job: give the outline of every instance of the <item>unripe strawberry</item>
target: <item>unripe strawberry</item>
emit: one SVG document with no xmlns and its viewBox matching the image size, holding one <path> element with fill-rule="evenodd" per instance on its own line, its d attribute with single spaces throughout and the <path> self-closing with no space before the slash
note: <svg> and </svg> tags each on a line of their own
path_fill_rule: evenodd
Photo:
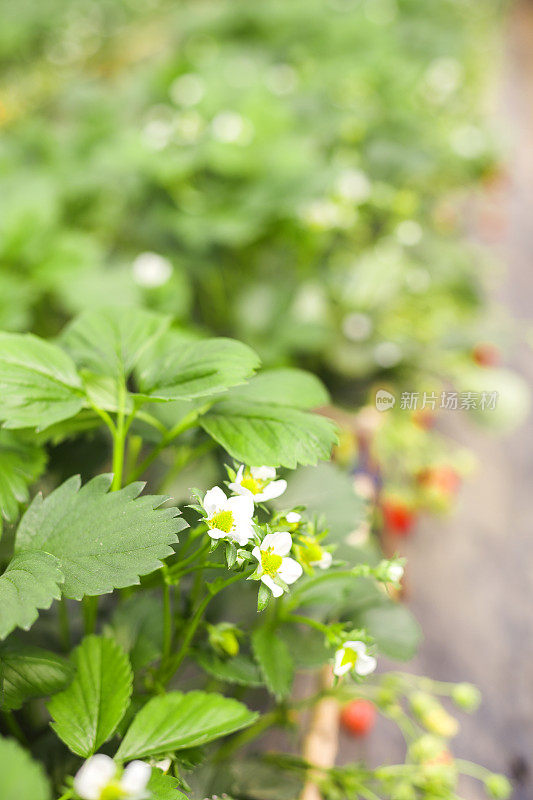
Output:
<svg viewBox="0 0 533 800">
<path fill-rule="evenodd" d="M 478 343 L 473 349 L 472 354 L 472 358 L 477 365 L 483 367 L 494 367 L 498 365 L 500 361 L 500 351 L 494 344 L 488 343 Z"/>
<path fill-rule="evenodd" d="M 504 775 L 496 774 L 491 774 L 484 781 L 486 790 L 488 795 L 496 800 L 507 800 L 510 796 L 512 791 L 512 787 L 508 779 Z"/>
<path fill-rule="evenodd" d="M 469 683 L 460 683 L 455 686 L 452 691 L 452 698 L 455 704 L 460 708 L 466 711 L 475 711 L 481 703 L 481 694 L 477 687 Z"/>
<path fill-rule="evenodd" d="M 355 699 L 343 708 L 341 715 L 341 722 L 346 731 L 355 736 L 364 736 L 374 727 L 376 716 L 376 709 L 373 703 L 365 699 Z"/>
</svg>

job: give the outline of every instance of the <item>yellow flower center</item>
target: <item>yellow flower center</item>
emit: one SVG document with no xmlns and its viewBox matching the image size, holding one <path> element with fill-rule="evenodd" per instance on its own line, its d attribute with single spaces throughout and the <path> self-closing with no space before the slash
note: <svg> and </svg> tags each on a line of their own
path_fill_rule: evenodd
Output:
<svg viewBox="0 0 533 800">
<path fill-rule="evenodd" d="M 221 530 L 225 533 L 230 533 L 230 532 L 234 526 L 234 519 L 232 511 L 228 510 L 224 510 L 216 513 L 208 520 L 209 527 L 215 529 Z"/>
<path fill-rule="evenodd" d="M 109 784 L 101 791 L 99 800 L 122 800 L 127 797 L 127 794 L 121 786 L 117 782 L 113 782 Z"/>
<path fill-rule="evenodd" d="M 253 477 L 251 473 L 246 472 L 243 477 L 241 481 L 241 486 L 250 491 L 253 495 L 258 494 L 261 492 L 268 481 L 264 481 Z"/>
<path fill-rule="evenodd" d="M 278 570 L 282 563 L 282 557 L 273 552 L 273 548 L 268 548 L 268 549 L 261 551 L 261 565 L 265 574 L 273 578 L 277 575 Z"/>
<path fill-rule="evenodd" d="M 345 646 L 343 657 L 340 666 L 344 666 L 348 664 L 355 666 L 358 658 L 358 653 L 351 648 Z"/>
<path fill-rule="evenodd" d="M 317 541 L 311 538 L 304 538 L 301 551 L 301 559 L 308 565 L 318 562 L 320 562 L 323 556 L 323 550 Z"/>
</svg>

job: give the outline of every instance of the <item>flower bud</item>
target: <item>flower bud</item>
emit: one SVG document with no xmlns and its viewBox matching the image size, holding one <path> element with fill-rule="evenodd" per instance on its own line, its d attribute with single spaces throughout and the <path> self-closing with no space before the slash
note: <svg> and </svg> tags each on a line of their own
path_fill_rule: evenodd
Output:
<svg viewBox="0 0 533 800">
<path fill-rule="evenodd" d="M 452 692 L 452 699 L 457 706 L 462 709 L 470 712 L 476 710 L 480 704 L 481 700 L 481 693 L 473 684 L 467 683 L 460 683 L 455 686 Z"/>
<path fill-rule="evenodd" d="M 239 653 L 239 644 L 237 636 L 237 629 L 229 623 L 221 623 L 217 625 L 210 625 L 208 629 L 209 642 L 211 646 L 219 655 L 233 657 Z"/>
<path fill-rule="evenodd" d="M 500 774 L 490 774 L 485 780 L 485 788 L 488 795 L 496 800 L 506 800 L 510 797 L 512 790 L 511 784 L 505 776 Z"/>
</svg>

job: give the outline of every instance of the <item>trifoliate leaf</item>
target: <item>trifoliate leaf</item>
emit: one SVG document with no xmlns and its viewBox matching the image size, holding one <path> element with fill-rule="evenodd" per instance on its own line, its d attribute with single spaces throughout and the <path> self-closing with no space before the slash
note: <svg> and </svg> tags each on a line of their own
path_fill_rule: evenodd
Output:
<svg viewBox="0 0 533 800">
<path fill-rule="evenodd" d="M 40 764 L 32 759 L 29 754 L 14 740 L 0 737 L 0 773 L 1 779 L 0 795 L 3 800 L 50 800 L 51 796 L 50 787 L 44 772 Z"/>
<path fill-rule="evenodd" d="M 175 400 L 180 399 L 193 399 L 225 391 L 229 387 L 242 383 L 255 371 L 259 364 L 259 359 L 256 353 L 245 345 L 232 339 L 216 338 L 195 341 L 176 332 L 169 332 L 155 343 L 140 365 L 137 374 L 140 390 L 143 394 L 153 399 Z"/>
<path fill-rule="evenodd" d="M 147 787 L 151 800 L 187 800 L 187 796 L 179 790 L 179 783 L 177 779 L 172 776 L 165 774 L 158 768 L 153 768 L 151 777 Z"/>
<path fill-rule="evenodd" d="M 75 671 L 74 679 L 66 690 L 54 696 L 47 706 L 54 721 L 52 726 L 57 734 L 75 754 L 87 758 L 112 736 L 125 713 L 131 697 L 133 676 L 128 658 L 122 649 L 113 639 L 88 635 L 72 655 L 72 661 Z"/>
<path fill-rule="evenodd" d="M 311 373 L 295 368 L 265 370 L 253 377 L 245 384 L 230 390 L 229 394 L 230 398 L 299 408 L 303 410 L 317 408 L 326 404 L 330 400 L 327 391 L 319 379 Z"/>
<path fill-rule="evenodd" d="M 16 537 L 16 551 L 21 552 L 43 550 L 57 558 L 65 578 L 63 592 L 66 597 L 80 599 L 85 595 L 97 595 L 140 582 L 138 578 L 159 568 L 163 559 L 173 553 L 171 545 L 178 541 L 176 534 L 187 525 L 183 518 L 176 518 L 179 512 L 176 508 L 158 509 L 165 497 L 147 495 L 138 497 L 144 484 L 138 483 L 132 484 L 117 492 L 108 492 L 111 482 L 111 475 L 99 475 L 82 487 L 79 476 L 72 476 L 45 499 L 40 495 L 36 496 L 20 522 Z"/>
<path fill-rule="evenodd" d="M 38 610 L 49 608 L 54 599 L 59 599 L 61 592 L 59 587 L 63 580 L 63 575 L 58 561 L 53 555 L 43 552 L 22 552 L 15 555 L 0 578 L 0 639 L 4 639 L 16 626 L 28 630 L 38 617 Z"/>
<path fill-rule="evenodd" d="M 28 488 L 43 472 L 46 462 L 46 455 L 44 449 L 18 434 L 5 430 L 0 430 L 0 512 L 8 522 L 13 522 L 17 519 L 19 511 L 19 504 L 27 501 L 29 496 Z"/>
<path fill-rule="evenodd" d="M 238 701 L 216 694 L 194 691 L 185 694 L 174 692 L 152 698 L 136 716 L 126 734 L 116 755 L 117 760 L 127 761 L 133 758 L 142 758 L 205 744 L 216 739 L 248 726 L 254 722 L 258 715 Z"/>
<path fill-rule="evenodd" d="M 242 400 L 230 400 L 219 401 L 199 422 L 209 435 L 214 439 L 234 458 L 245 463 L 294 468 L 299 464 L 314 464 L 320 459 L 329 459 L 332 446 L 337 440 L 334 424 L 329 419 L 294 408 L 264 403 L 252 403 Z"/>
<path fill-rule="evenodd" d="M 274 629 L 267 625 L 259 628 L 252 634 L 252 646 L 254 654 L 269 691 L 279 699 L 286 697 L 290 693 L 294 676 L 294 664 L 286 643 L 279 637 Z"/>
<path fill-rule="evenodd" d="M 63 658 L 52 652 L 40 648 L 20 645 L 10 647 L 0 650 L 0 659 L 2 679 L 2 684 L 0 688 L 0 705 L 8 709 L 16 709 L 32 698 L 49 696 L 65 688 L 72 678 L 74 671 L 70 663 Z"/>
<path fill-rule="evenodd" d="M 36 427 L 42 430 L 55 423 L 73 416 L 82 408 L 84 400 L 81 382 L 71 358 L 58 347 L 33 335 L 0 333 L 0 419 L 5 420 L 5 427 L 10 428 Z"/>
<path fill-rule="evenodd" d="M 95 374 L 123 380 L 127 378 L 142 355 L 151 345 L 168 327 L 170 323 L 169 317 L 142 309 L 126 307 L 114 307 L 84 312 L 66 327 L 61 337 L 61 343 L 70 354 L 79 368 L 86 369 Z"/>
</svg>

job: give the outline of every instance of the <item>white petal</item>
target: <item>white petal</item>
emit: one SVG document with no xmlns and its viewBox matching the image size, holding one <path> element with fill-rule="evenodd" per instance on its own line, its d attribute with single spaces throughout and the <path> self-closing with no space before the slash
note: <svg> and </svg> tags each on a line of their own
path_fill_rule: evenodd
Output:
<svg viewBox="0 0 533 800">
<path fill-rule="evenodd" d="M 104 754 L 96 754 L 90 758 L 85 762 L 77 773 L 74 779 L 74 788 L 77 794 L 84 800 L 98 800 L 103 789 L 112 781 L 115 776 L 117 769 L 115 762 L 108 756 Z"/>
<path fill-rule="evenodd" d="M 287 480 L 279 480 L 277 481 L 273 481 L 266 486 L 262 491 L 255 496 L 256 501 L 263 502 L 276 498 L 283 494 L 287 487 Z"/>
<path fill-rule="evenodd" d="M 295 560 L 291 558 L 284 557 L 278 571 L 279 577 L 287 584 L 291 584 L 300 578 L 303 572 L 302 566 Z"/>
<path fill-rule="evenodd" d="M 285 518 L 289 524 L 293 524 L 297 523 L 301 520 L 301 516 L 299 513 L 295 512 L 291 512 L 287 513 Z"/>
<path fill-rule="evenodd" d="M 283 557 L 288 555 L 292 547 L 292 538 L 289 532 L 279 532 L 271 534 L 267 534 L 264 538 L 261 544 L 261 550 L 272 549 L 275 554 Z"/>
<path fill-rule="evenodd" d="M 226 504 L 226 508 L 232 511 L 235 521 L 244 520 L 248 521 L 253 517 L 254 509 L 254 503 L 252 498 L 249 494 L 229 498 Z"/>
<path fill-rule="evenodd" d="M 213 528 L 208 530 L 207 532 L 211 539 L 217 540 L 225 537 L 229 534 L 219 529 Z"/>
<path fill-rule="evenodd" d="M 255 546 L 252 551 L 252 555 L 261 563 L 261 551 L 259 547 L 257 546 Z"/>
<path fill-rule="evenodd" d="M 366 651 L 366 647 L 363 642 L 350 640 L 351 641 L 345 641 L 342 648 L 348 648 L 353 650 L 359 654 L 362 645 L 364 653 Z"/>
<path fill-rule="evenodd" d="M 172 763 L 172 762 L 171 758 L 165 758 L 155 763 L 154 766 L 159 769 L 166 773 L 170 767 Z"/>
<path fill-rule="evenodd" d="M 340 677 L 349 672 L 352 667 L 352 663 L 342 664 L 345 653 L 345 649 L 344 647 L 336 651 L 335 656 L 333 671 L 336 676 Z"/>
<path fill-rule="evenodd" d="M 237 542 L 241 546 L 246 545 L 254 536 L 254 530 L 251 522 L 246 522 L 237 526 L 236 530 L 231 533 L 231 538 Z"/>
<path fill-rule="evenodd" d="M 356 662 L 355 671 L 361 676 L 365 676 L 370 674 L 376 669 L 377 663 L 376 659 L 372 656 L 365 654 L 360 654 Z"/>
<path fill-rule="evenodd" d="M 251 467 L 250 470 L 252 477 L 258 480 L 264 481 L 267 480 L 273 480 L 276 476 L 276 469 L 273 467 L 263 466 L 258 467 Z"/>
<path fill-rule="evenodd" d="M 130 763 L 125 769 L 120 782 L 120 787 L 132 797 L 143 797 L 148 783 L 150 779 L 152 770 L 150 765 L 140 760 L 137 760 Z"/>
<path fill-rule="evenodd" d="M 244 474 L 244 465 L 240 465 L 237 472 L 235 480 L 235 482 L 240 484 L 243 478 Z"/>
<path fill-rule="evenodd" d="M 271 591 L 274 597 L 280 597 L 283 593 L 283 589 L 275 583 L 271 577 L 267 575 L 262 575 L 261 580 Z"/>
<path fill-rule="evenodd" d="M 252 496 L 250 490 L 244 487 L 240 484 L 236 482 L 228 483 L 228 488 L 236 495 L 247 495 Z"/>
<path fill-rule="evenodd" d="M 226 503 L 227 499 L 226 495 L 220 487 L 216 486 L 209 490 L 204 497 L 203 504 L 208 517 L 220 510 L 220 507 Z"/>
</svg>

